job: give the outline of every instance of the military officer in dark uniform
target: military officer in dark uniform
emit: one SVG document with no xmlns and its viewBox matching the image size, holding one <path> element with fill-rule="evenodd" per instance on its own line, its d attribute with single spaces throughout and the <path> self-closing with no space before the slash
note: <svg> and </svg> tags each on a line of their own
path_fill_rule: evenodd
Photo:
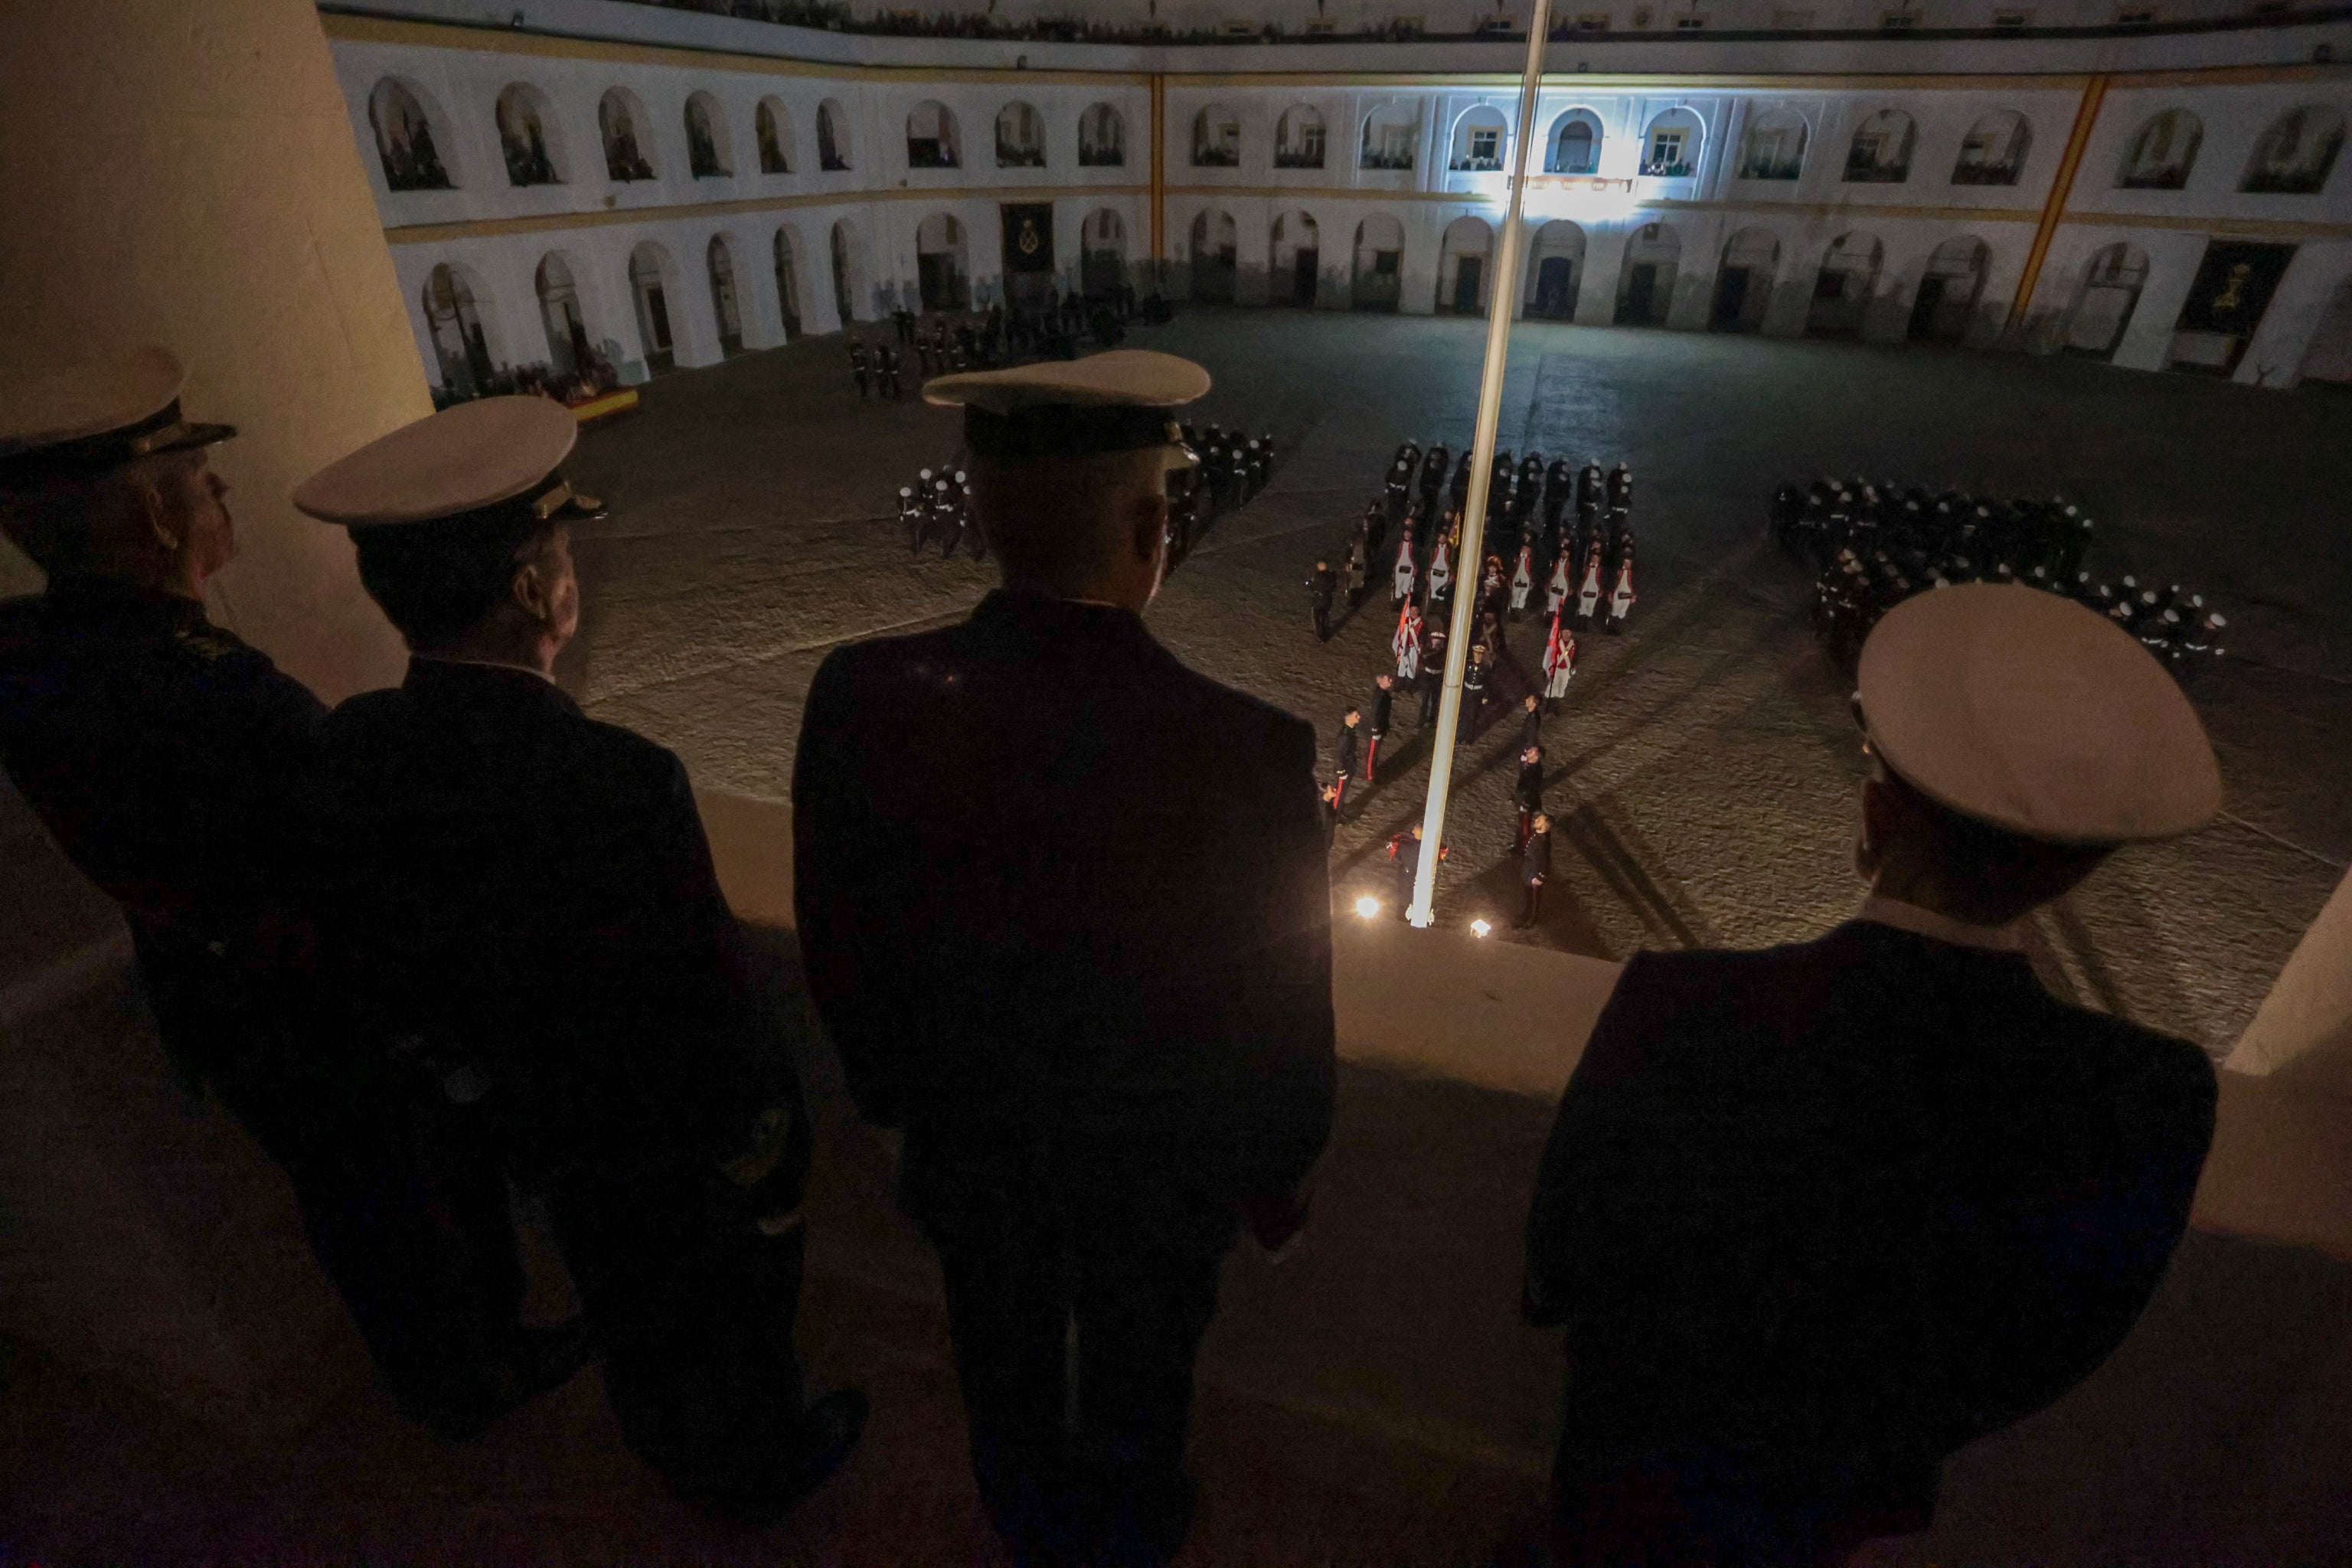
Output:
<svg viewBox="0 0 2352 1568">
<path fill-rule="evenodd" d="M 1565 1328 L 1570 1371 L 1556 1471 L 1559 1562 L 1842 1563 L 1862 1539 L 1926 1527 L 1946 1455 L 2056 1400 L 2107 1358 L 2147 1303 L 2182 1232 L 2213 1127 L 2216 1079 L 2198 1047 L 2047 994 L 2021 951 L 2025 921 L 2124 844 L 2187 833 L 2217 813 L 2221 788 L 2207 737 L 2174 681 L 2134 640 L 2082 606 L 2021 585 L 1971 584 L 1912 597 L 1881 619 L 1862 652 L 1856 700 L 1868 761 L 1856 862 L 1872 889 L 1857 918 L 1811 942 L 1749 952 L 1639 953 L 1628 963 L 1565 1091 L 1528 1222 L 1527 1308 L 1535 1321 Z"/>
<path fill-rule="evenodd" d="M 1375 781 L 1378 752 L 1381 742 L 1390 731 L 1392 721 L 1395 679 L 1392 673 L 1384 671 L 1376 678 L 1376 690 L 1369 724 L 1369 736 L 1364 757 L 1364 776 L 1367 785 Z"/>
<path fill-rule="evenodd" d="M 202 595 L 236 544 L 225 483 L 207 467 L 206 448 L 236 432 L 182 417 L 182 366 L 163 349 L 145 349 L 122 359 L 0 383 L 0 508 L 9 532 L 49 575 L 45 595 L 0 605 L 0 762 L 76 866 L 121 905 L 163 1045 L 187 1083 L 212 1090 L 288 1174 L 315 1253 L 402 1407 L 449 1438 L 474 1436 L 503 1411 L 584 1365 L 586 1342 L 579 1325 L 530 1331 L 519 1318 L 523 1286 L 502 1173 L 480 1151 L 472 1125 L 411 1076 L 322 1024 L 294 959 L 305 946 L 289 892 L 297 850 L 288 825 L 325 710 L 307 689 L 206 616 Z"/>
<path fill-rule="evenodd" d="M 557 471 L 577 432 L 563 408 L 542 398 L 505 396 L 464 404 L 394 431 L 304 481 L 293 498 L 302 511 L 350 529 L 362 584 L 405 638 L 413 656 L 403 685 L 349 700 L 322 726 L 310 843 L 324 962 L 347 1001 L 352 1024 L 431 1063 L 495 1110 L 516 1176 L 542 1195 L 604 1361 L 606 1389 L 626 1441 L 680 1493 L 738 1520 L 772 1520 L 840 1465 L 863 1426 L 863 1395 L 839 1393 L 805 1408 L 793 1337 L 803 1262 L 800 1205 L 811 1152 L 806 1113 L 777 1017 L 719 888 L 686 773 L 676 756 L 627 731 L 592 721 L 551 680 L 551 663 L 580 621 L 569 524 L 599 514 Z"/>
<path fill-rule="evenodd" d="M 1022 1563 L 1163 1563 L 1186 1533 L 1192 1489 L 1181 1469 L 1195 1352 L 1214 1308 L 1219 1266 L 1245 1209 L 1261 1243 L 1278 1247 L 1305 1217 L 1298 1190 L 1329 1131 L 1335 1073 L 1327 874 L 1310 727 L 1191 671 L 1152 638 L 1140 617 L 1162 573 L 1165 468 L 1187 459 L 1168 411 L 1207 390 L 1205 372 L 1165 354 L 1123 351 L 934 382 L 927 399 L 963 406 L 982 515 L 1007 584 L 955 627 L 849 647 L 826 658 L 809 694 L 794 779 L 798 926 L 815 1000 L 866 1116 L 905 1131 L 899 1200 L 939 1251 L 980 1497 Z"/>
<path fill-rule="evenodd" d="M 1330 618 L 1338 589 L 1338 577 L 1327 561 L 1318 560 L 1306 584 L 1310 589 L 1310 615 L 1311 624 L 1319 642 L 1328 642 L 1332 635 Z"/>
</svg>

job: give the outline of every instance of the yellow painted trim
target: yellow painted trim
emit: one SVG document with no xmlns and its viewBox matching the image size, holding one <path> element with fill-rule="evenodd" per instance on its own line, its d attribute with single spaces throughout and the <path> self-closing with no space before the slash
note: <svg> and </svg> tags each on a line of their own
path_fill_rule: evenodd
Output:
<svg viewBox="0 0 2352 1568">
<path fill-rule="evenodd" d="M 643 223 L 677 221 L 804 208 L 855 205 L 873 202 L 935 201 L 943 205 L 961 200 L 1054 200 L 1093 197 L 1133 197 L 1148 195 L 1147 186 L 1107 186 L 892 189 L 626 208 L 603 208 L 574 212 L 387 227 L 384 232 L 388 244 L 415 245 Z"/>
<path fill-rule="evenodd" d="M 2062 218 L 2062 226 L 2143 228 L 2205 234 L 2237 238 L 2310 241 L 2352 238 L 2352 222 L 2333 222 L 2180 216 L 2114 213 L 2072 208 Z"/>
<path fill-rule="evenodd" d="M 850 81 L 908 81 L 996 83 L 1050 78 L 1055 85 L 1139 86 L 1150 79 L 1147 72 L 1065 71 L 986 68 L 877 67 L 832 63 L 680 47 L 656 46 L 323 12 L 319 15 L 326 36 L 332 41 L 414 46 L 536 58 L 572 59 Z"/>
<path fill-rule="evenodd" d="M 1831 218 L 1864 223 L 1873 219 L 2018 223 L 2034 222 L 2034 214 L 2027 210 L 1969 207 L 1907 206 L 1653 198 L 1629 203 L 1629 210 L 1669 212 L 1718 211 Z M 1319 197 L 1353 201 L 1498 205 L 1502 198 L 1481 192 L 1366 191 L 1344 187 L 1279 187 L 1190 186 L 1171 188 L 1171 195 L 1254 197 L 1286 201 L 1293 206 L 1306 205 Z"/>
<path fill-rule="evenodd" d="M 1542 89 L 1547 95 L 1583 89 L 1601 90 L 1742 91 L 1867 90 L 2072 90 L 2082 83 L 2083 76 L 2020 74 L 1913 76 L 1812 73 L 1780 75 L 1700 73 L 1676 75 L 1552 71 L 1544 77 Z M 1516 91 L 1522 80 L 1517 75 L 1387 73 L 1170 75 L 1168 79 L 1178 86 L 1204 89 L 1261 85 L 1302 88 L 1364 87 L 1389 89 L 1414 88 Z"/>
<path fill-rule="evenodd" d="M 2094 77 L 2085 87 L 2058 172 L 2053 183 L 2011 304 L 2007 328 L 2013 331 L 2029 307 L 2048 248 L 2061 222 L 2087 145 L 2098 118 L 2107 87 L 2105 77 Z"/>
</svg>

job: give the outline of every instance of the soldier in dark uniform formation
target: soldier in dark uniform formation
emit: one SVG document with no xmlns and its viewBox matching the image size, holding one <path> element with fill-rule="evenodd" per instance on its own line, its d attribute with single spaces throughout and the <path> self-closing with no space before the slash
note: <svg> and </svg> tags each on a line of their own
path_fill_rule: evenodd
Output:
<svg viewBox="0 0 2352 1568">
<path fill-rule="evenodd" d="M 961 626 L 846 647 L 825 659 L 810 691 L 794 778 L 799 931 L 814 998 L 866 1116 L 906 1131 L 899 1201 L 939 1250 L 980 1496 L 1020 1562 L 1159 1564 L 1175 1553 L 1190 1521 L 1191 1487 L 1181 1469 L 1194 1357 L 1243 1210 L 1263 1243 L 1277 1247 L 1304 1221 L 1300 1184 L 1328 1136 L 1334 1086 L 1328 882 L 1310 727 L 1188 670 L 1151 637 L 1139 616 L 1160 578 L 1165 534 L 1164 469 L 1188 459 L 1168 412 L 1208 389 L 1200 367 L 1161 353 L 1121 351 L 932 383 L 928 400 L 963 405 L 982 514 L 1006 579 Z"/>
<path fill-rule="evenodd" d="M 1318 641 L 1328 642 L 1331 635 L 1330 616 L 1338 588 L 1338 578 L 1327 561 L 1318 561 L 1307 584 L 1310 590 L 1311 622 Z"/>
<path fill-rule="evenodd" d="M 870 396 L 868 352 L 862 342 L 853 340 L 847 348 L 854 380 L 862 402 Z"/>
<path fill-rule="evenodd" d="M 325 710 L 307 689 L 206 616 L 201 595 L 234 551 L 233 524 L 205 449 L 236 432 L 181 417 L 182 367 L 166 351 L 148 348 L 122 360 L 0 384 L 0 517 L 50 579 L 46 595 L 0 605 L 0 762 L 76 866 L 121 905 L 163 1047 L 187 1083 L 214 1092 L 288 1174 L 313 1247 L 401 1406 L 446 1437 L 472 1436 L 514 1404 L 570 1376 L 587 1358 L 583 1329 L 525 1330 L 519 1318 L 523 1287 L 502 1173 L 479 1150 L 476 1128 L 415 1079 L 324 1026 L 291 959 L 303 946 L 291 889 L 298 853 L 289 825 Z"/>
<path fill-rule="evenodd" d="M 2199 721 L 2169 676 L 2133 640 L 2081 606 L 2020 585 L 1972 584 L 1914 597 L 1881 620 L 1862 654 L 1857 702 L 1869 762 L 1856 861 L 1872 889 L 1857 918 L 1812 942 L 1751 952 L 1640 953 L 1627 966 L 1565 1091 L 1528 1222 L 1527 1306 L 1534 1321 L 1565 1327 L 1570 1371 L 1556 1474 L 1559 1563 L 1839 1563 L 1865 1538 L 1926 1527 L 1946 1455 L 2054 1401 L 2107 1358 L 2147 1303 L 2181 1233 L 2213 1128 L 2216 1079 L 2200 1048 L 2047 994 L 2021 951 L 2025 920 L 2087 875 L 2116 845 L 2189 832 L 2219 810 L 2221 782 Z"/>
<path fill-rule="evenodd" d="M 1335 747 L 1334 781 L 1337 787 L 1333 805 L 1335 815 L 1343 805 L 1346 790 L 1357 768 L 1362 735 L 1360 710 L 1350 708 L 1344 716 Z"/>
<path fill-rule="evenodd" d="M 523 395 L 467 403 L 397 430 L 307 479 L 293 498 L 304 512 L 350 528 L 362 582 L 414 654 L 403 686 L 347 700 L 322 727 L 310 849 L 322 951 L 355 1028 L 399 1044 L 494 1107 L 516 1176 L 543 1196 L 604 1361 L 606 1389 L 626 1441 L 682 1495 L 753 1522 L 775 1518 L 840 1465 L 863 1426 L 864 1396 L 839 1393 L 805 1408 L 793 1337 L 802 1266 L 800 1205 L 811 1152 L 807 1118 L 777 1016 L 719 886 L 686 773 L 675 756 L 627 731 L 588 720 L 549 674 L 581 611 L 568 523 L 597 510 L 556 472 L 577 431 L 559 405 Z"/>
<path fill-rule="evenodd" d="M 1523 889 L 1523 907 L 1514 924 L 1517 930 L 1533 926 L 1539 920 L 1542 892 L 1552 869 L 1552 847 L 1549 817 L 1539 811 L 1532 816 L 1521 851 L 1519 873 Z"/>
<path fill-rule="evenodd" d="M 1368 785 L 1375 781 L 1377 755 L 1381 742 L 1389 731 L 1392 720 L 1395 679 L 1392 673 L 1384 671 L 1376 678 L 1376 691 L 1369 725 L 1369 738 L 1364 758 L 1364 778 Z"/>
</svg>

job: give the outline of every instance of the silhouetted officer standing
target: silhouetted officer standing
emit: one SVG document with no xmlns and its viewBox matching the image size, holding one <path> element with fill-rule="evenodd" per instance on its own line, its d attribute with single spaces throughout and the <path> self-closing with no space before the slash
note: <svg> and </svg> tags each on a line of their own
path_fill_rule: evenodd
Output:
<svg viewBox="0 0 2352 1568">
<path fill-rule="evenodd" d="M 810 689 L 794 777 L 798 924 L 814 995 L 864 1114 L 906 1131 L 899 1201 L 939 1250 L 979 1493 L 1019 1561 L 1159 1563 L 1174 1554 L 1187 1530 L 1192 1490 L 1181 1469 L 1194 1353 L 1214 1308 L 1219 1266 L 1245 1205 L 1262 1242 L 1278 1246 L 1304 1221 L 1300 1184 L 1328 1134 L 1335 1072 L 1326 858 L 1309 726 L 1191 672 L 1151 637 L 1141 618 L 1164 566 L 1167 468 L 1189 460 L 1169 411 L 1207 390 L 1206 373 L 1163 353 L 1119 352 L 933 382 L 928 400 L 963 406 L 981 515 L 1007 583 L 953 628 L 854 645 L 827 658 Z"/>
</svg>

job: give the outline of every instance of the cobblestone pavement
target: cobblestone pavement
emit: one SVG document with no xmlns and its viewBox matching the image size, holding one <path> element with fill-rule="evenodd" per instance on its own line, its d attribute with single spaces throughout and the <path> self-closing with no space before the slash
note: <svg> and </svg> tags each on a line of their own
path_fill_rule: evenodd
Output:
<svg viewBox="0 0 2352 1568">
<path fill-rule="evenodd" d="M 1858 756 L 1843 686 L 1808 635 L 1806 580 L 1760 542 L 1764 500 L 1780 479 L 1832 471 L 2079 500 L 2101 523 L 2100 564 L 2205 591 L 2235 622 L 2233 658 L 2195 686 L 2231 789 L 2230 816 L 2188 842 L 2125 855 L 2039 924 L 2037 961 L 2062 990 L 2225 1049 L 2352 855 L 2352 538 L 2342 526 L 2345 399 L 2316 388 L 2287 395 L 2072 361 L 1534 324 L 1516 332 L 1501 431 L 1508 447 L 1633 464 L 1641 601 L 1625 637 L 1587 636 L 1572 695 L 1546 730 L 1557 866 L 1539 942 L 1615 958 L 1639 946 L 1759 945 L 1815 934 L 1849 910 L 1858 893 L 1848 868 Z M 897 486 L 955 454 L 955 416 L 919 405 L 859 404 L 838 339 L 822 339 L 661 380 L 638 414 L 585 437 L 576 468 L 614 507 L 578 546 L 590 599 L 586 628 L 563 673 L 597 716 L 635 726 L 678 750 L 701 783 L 760 795 L 785 793 L 805 685 L 824 653 L 845 639 L 954 619 L 993 581 L 986 566 L 909 556 L 891 514 Z M 1368 699 L 1392 626 L 1382 587 L 1321 647 L 1308 630 L 1303 579 L 1319 552 L 1338 549 L 1400 439 L 1467 441 L 1475 407 L 1477 321 L 1202 310 L 1131 340 L 1199 358 L 1218 380 L 1199 416 L 1274 433 L 1283 457 L 1267 491 L 1217 522 L 1150 612 L 1155 633 L 1196 667 L 1315 721 L 1328 746 L 1341 711 Z M 1511 837 L 1515 720 L 1501 720 L 1463 753 L 1438 913 L 1453 921 L 1517 910 Z M 1428 757 L 1402 704 L 1378 784 L 1356 791 L 1333 854 L 1338 889 L 1391 891 L 1384 842 L 1420 813 Z M 1542 634 L 1532 619 L 1511 634 L 1517 658 L 1534 668 Z"/>
</svg>

